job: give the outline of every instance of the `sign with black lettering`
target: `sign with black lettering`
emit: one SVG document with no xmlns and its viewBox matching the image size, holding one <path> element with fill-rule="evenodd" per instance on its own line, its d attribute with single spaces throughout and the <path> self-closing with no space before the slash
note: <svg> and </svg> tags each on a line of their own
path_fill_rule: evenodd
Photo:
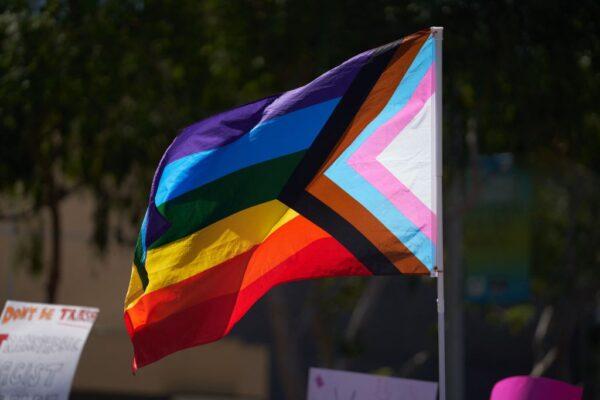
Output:
<svg viewBox="0 0 600 400">
<path fill-rule="evenodd" d="M 0 318 L 0 400 L 67 400 L 78 361 L 85 342 L 98 314 L 98 309 L 86 307 L 7 301 Z"/>
</svg>

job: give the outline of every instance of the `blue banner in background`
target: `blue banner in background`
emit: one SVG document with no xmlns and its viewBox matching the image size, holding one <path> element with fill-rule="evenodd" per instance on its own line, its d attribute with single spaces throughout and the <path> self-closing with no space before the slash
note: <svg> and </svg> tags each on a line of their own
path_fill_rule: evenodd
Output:
<svg viewBox="0 0 600 400">
<path fill-rule="evenodd" d="M 468 301 L 484 304 L 490 303 L 502 305 L 510 305 L 526 301 L 529 297 L 529 273 L 531 257 L 531 238 L 532 187 L 530 175 L 515 166 L 513 154 L 503 153 L 486 156 L 481 156 L 476 166 L 467 172 L 467 198 L 470 203 L 464 221 L 464 257 L 466 276 L 466 297 Z"/>
</svg>

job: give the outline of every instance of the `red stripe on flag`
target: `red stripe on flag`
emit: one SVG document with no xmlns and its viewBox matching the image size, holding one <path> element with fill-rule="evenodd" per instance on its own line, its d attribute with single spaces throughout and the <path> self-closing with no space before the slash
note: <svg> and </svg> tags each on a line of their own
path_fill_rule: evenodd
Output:
<svg viewBox="0 0 600 400">
<path fill-rule="evenodd" d="M 158 293 L 159 298 L 148 299 L 155 304 L 166 302 L 172 305 L 181 300 L 194 305 L 171 314 L 157 321 L 152 320 L 152 310 L 148 310 L 146 323 L 140 326 L 134 327 L 130 318 L 131 309 L 126 312 L 126 322 L 134 346 L 135 366 L 141 367 L 157 360 L 173 352 L 194 346 L 218 340 L 229 332 L 236 322 L 240 320 L 250 307 L 270 289 L 278 284 L 311 278 L 356 275 L 370 275 L 369 271 L 333 238 L 327 237 L 313 242 L 293 255 L 240 291 L 207 299 L 211 295 L 206 292 L 199 293 L 194 283 L 187 280 L 165 289 L 173 289 L 173 293 L 165 300 L 165 290 Z M 212 282 L 231 280 L 230 269 L 219 266 L 207 272 L 214 273 Z M 174 292 L 197 293 L 196 299 L 182 299 Z M 153 297 L 158 291 L 147 294 L 145 298 Z M 245 269 L 238 264 L 242 271 L 238 276 L 243 276 Z M 202 301 L 195 301 L 199 298 L 206 299 Z M 184 285 L 192 285 L 183 289 Z"/>
</svg>

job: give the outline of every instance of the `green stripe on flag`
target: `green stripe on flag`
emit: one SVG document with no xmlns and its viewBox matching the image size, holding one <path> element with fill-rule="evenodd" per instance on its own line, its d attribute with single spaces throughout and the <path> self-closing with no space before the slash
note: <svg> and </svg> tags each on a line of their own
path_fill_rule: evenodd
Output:
<svg viewBox="0 0 600 400">
<path fill-rule="evenodd" d="M 302 158 L 305 152 L 301 151 L 293 154 L 277 158 L 242 169 L 160 205 L 157 210 L 172 224 L 169 228 L 158 240 L 151 244 L 150 248 L 156 248 L 184 237 L 243 209 L 277 198 L 289 177 Z"/>
</svg>

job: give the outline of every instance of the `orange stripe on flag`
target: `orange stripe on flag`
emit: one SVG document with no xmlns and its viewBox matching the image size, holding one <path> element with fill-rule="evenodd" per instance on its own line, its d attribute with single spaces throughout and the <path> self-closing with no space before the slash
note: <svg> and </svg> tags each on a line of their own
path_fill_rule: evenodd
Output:
<svg viewBox="0 0 600 400">
<path fill-rule="evenodd" d="M 218 266 L 170 286 L 144 295 L 136 305 L 126 311 L 126 323 L 134 345 L 136 365 L 140 367 L 181 349 L 216 340 L 227 334 L 232 327 L 258 299 L 272 287 L 281 283 L 310 278 L 346 275 L 370 275 L 369 271 L 332 237 L 303 217 L 298 216 L 285 224 L 267 238 L 261 245 Z M 161 346 L 150 345 L 160 342 Z"/>
</svg>

